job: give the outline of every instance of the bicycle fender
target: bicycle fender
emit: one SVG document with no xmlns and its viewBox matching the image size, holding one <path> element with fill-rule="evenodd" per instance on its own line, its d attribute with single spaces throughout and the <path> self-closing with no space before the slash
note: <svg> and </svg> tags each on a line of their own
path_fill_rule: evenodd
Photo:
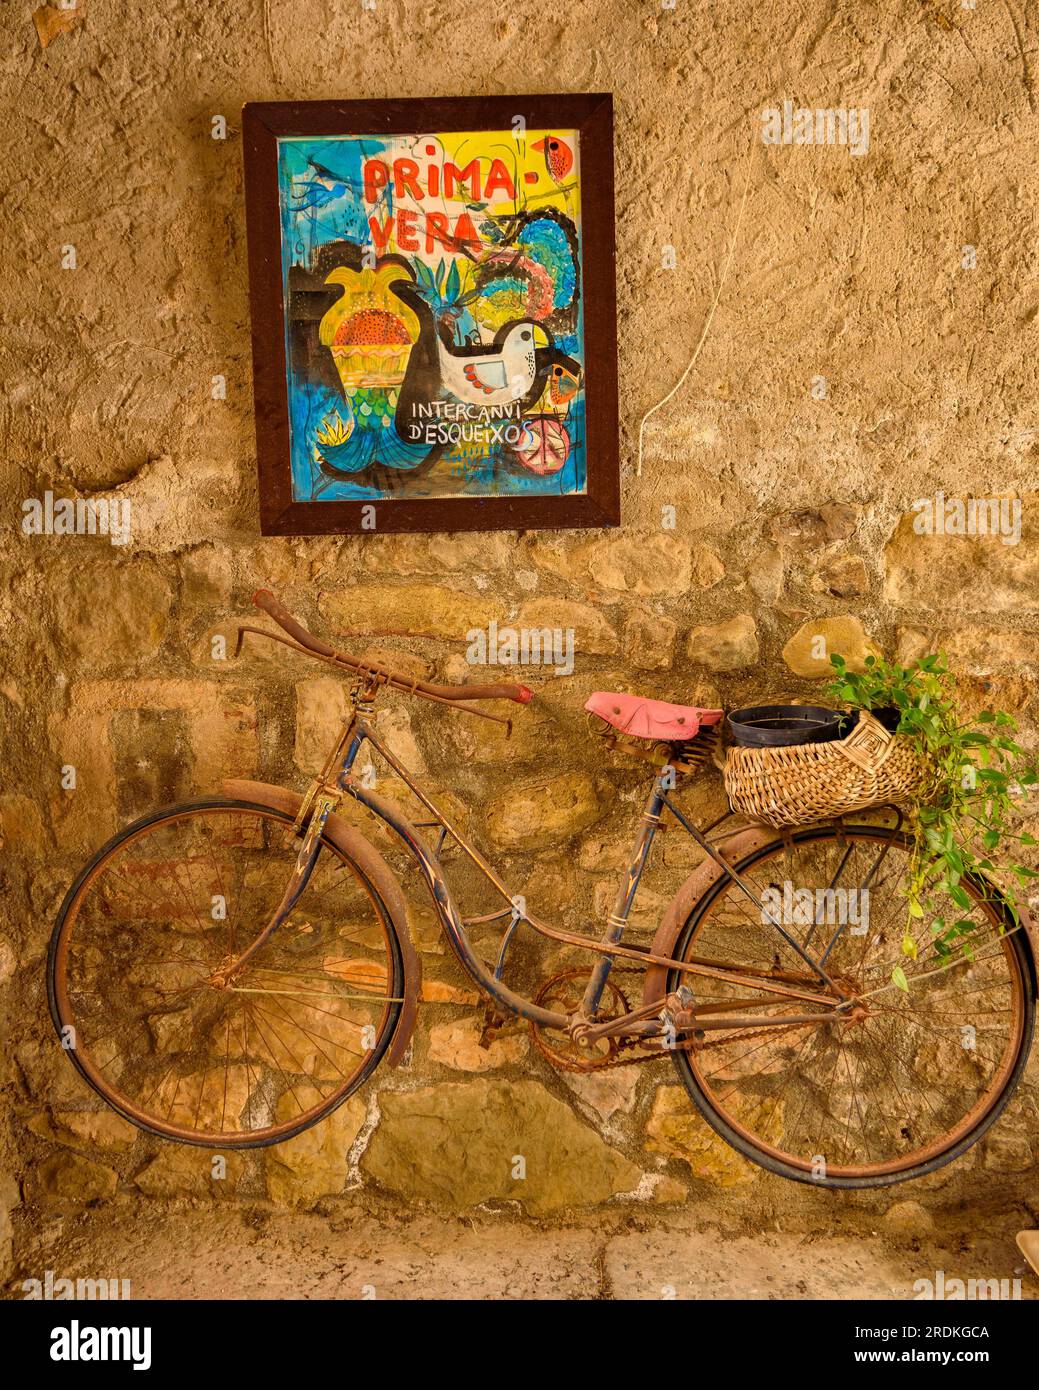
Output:
<svg viewBox="0 0 1039 1390">
<path fill-rule="evenodd" d="M 725 876 L 725 870 L 711 859 L 705 859 L 688 877 L 666 909 L 650 948 L 651 953 L 672 958 L 678 936 L 695 902 L 719 880 Z M 750 826 L 726 838 L 721 853 L 736 868 L 749 856 L 777 838 L 777 832 L 766 827 Z M 1025 904 L 1019 903 L 1017 909 L 1030 955 L 1034 982 L 1039 979 L 1039 929 Z M 643 1004 L 664 1002 L 668 967 L 652 964 L 647 970 L 644 985 Z"/>
<path fill-rule="evenodd" d="M 392 1068 L 399 1066 L 410 1042 L 415 1026 L 421 990 L 421 961 L 412 941 L 408 924 L 407 905 L 395 875 L 379 852 L 361 832 L 334 813 L 327 818 L 324 834 L 334 845 L 355 860 L 386 903 L 400 944 L 404 968 L 404 1002 L 385 1061 Z M 221 782 L 221 792 L 237 800 L 250 801 L 295 817 L 303 799 L 300 793 L 275 785 L 244 779 L 228 779 Z"/>
</svg>

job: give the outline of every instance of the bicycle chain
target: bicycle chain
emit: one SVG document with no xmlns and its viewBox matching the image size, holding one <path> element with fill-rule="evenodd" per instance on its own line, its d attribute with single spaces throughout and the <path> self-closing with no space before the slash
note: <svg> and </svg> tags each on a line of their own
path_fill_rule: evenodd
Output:
<svg viewBox="0 0 1039 1390">
<path fill-rule="evenodd" d="M 720 1047 L 733 1041 L 732 1036 L 709 1041 L 705 1040 L 679 1044 L 672 1048 L 663 1049 L 658 1053 L 648 1053 L 634 1058 L 611 1060 L 603 1064 L 602 1069 L 619 1065 L 628 1065 L 636 1062 L 651 1061 L 677 1051 L 700 1052 Z M 762 1037 L 771 1036 L 805 1026 L 804 1023 L 763 1028 L 751 1031 L 731 1030 L 739 1033 L 740 1041 L 749 1041 Z M 631 1045 L 635 1046 L 639 1045 L 637 1040 L 632 1040 Z"/>
</svg>

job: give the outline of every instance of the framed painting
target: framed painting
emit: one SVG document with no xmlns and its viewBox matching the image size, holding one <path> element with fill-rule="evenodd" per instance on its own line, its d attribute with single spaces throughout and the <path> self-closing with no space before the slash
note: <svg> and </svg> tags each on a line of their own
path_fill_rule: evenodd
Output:
<svg viewBox="0 0 1039 1390">
<path fill-rule="evenodd" d="M 255 412 L 262 532 L 268 534 L 599 527 L 619 524 L 619 497 L 612 98 L 593 95 L 248 104 L 243 117 Z"/>
</svg>

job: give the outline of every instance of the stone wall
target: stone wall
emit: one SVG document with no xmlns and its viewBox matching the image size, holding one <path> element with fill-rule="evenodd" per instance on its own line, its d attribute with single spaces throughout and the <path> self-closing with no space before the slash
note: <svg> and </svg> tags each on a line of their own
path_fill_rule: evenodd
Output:
<svg viewBox="0 0 1039 1390">
<path fill-rule="evenodd" d="M 507 745 L 494 727 L 394 697 L 382 724 L 391 743 L 468 809 L 462 819 L 537 908 L 574 927 L 601 923 L 642 802 L 638 767 L 604 757 L 580 710 L 590 690 L 616 688 L 711 705 L 810 694 L 821 671 L 810 636 L 848 653 L 874 646 L 911 655 L 942 642 L 957 658 L 968 700 L 1016 710 L 1032 738 L 1039 645 L 1036 467 L 1036 17 L 1023 6 L 881 3 L 573 0 L 559 14 L 513 0 L 378 0 L 374 10 L 326 0 L 224 0 L 216 6 L 90 2 L 44 50 L 25 4 L 4 7 L 1 68 L 6 118 L 2 287 L 4 472 L 0 550 L 3 902 L 0 972 L 5 1004 L 5 1202 L 64 1208 L 135 1192 L 223 1201 L 429 1203 L 451 1210 L 518 1199 L 532 1218 L 606 1202 L 730 1204 L 752 1222 L 788 1213 L 819 1220 L 819 1195 L 767 1177 L 712 1140 L 683 1103 L 666 1064 L 584 1079 L 551 1072 L 519 1030 L 480 1050 L 475 995 L 434 931 L 428 904 L 411 895 L 427 984 L 412 1056 L 315 1130 L 270 1152 L 233 1158 L 224 1182 L 211 1182 L 205 1154 L 155 1143 L 96 1106 L 58 1052 L 45 1012 L 44 949 L 60 898 L 86 855 L 135 813 L 237 775 L 302 786 L 343 709 L 344 685 L 290 653 L 251 642 L 241 660 L 213 660 L 213 636 L 232 633 L 262 583 L 316 631 L 441 680 L 466 677 L 464 630 L 491 620 L 575 628 L 577 668 L 568 680 L 525 671 L 538 693 Z M 239 111 L 244 100 L 605 89 L 615 92 L 624 526 L 614 532 L 261 540 L 257 531 Z M 1034 1180 L 1036 1072 L 990 1140 L 928 1183 L 944 1202 L 985 1189 L 1008 1200 Z M 130 497 L 133 543 L 20 534 L 23 499 L 55 495 Z M 761 109 L 782 102 L 870 108 L 870 150 L 761 145 Z M 915 534 L 914 500 L 945 495 L 1023 498 L 1022 541 Z M 648 427 L 641 477 L 636 474 L 638 419 L 679 377 L 705 321 L 730 241 L 752 142 L 748 203 L 725 292 L 694 374 Z M 667 837 L 636 924 L 648 929 L 694 860 Z M 516 968 L 529 983 L 552 966 L 524 942 Z M 504 1161 L 521 1139 L 529 1173 L 520 1195 Z M 698 810 L 723 808 L 716 782 L 698 794 Z M 211 139 L 213 115 L 227 116 L 227 140 Z M 62 790 L 61 767 L 76 765 L 76 790 Z M 227 377 L 227 399 L 211 398 L 215 374 Z"/>
</svg>

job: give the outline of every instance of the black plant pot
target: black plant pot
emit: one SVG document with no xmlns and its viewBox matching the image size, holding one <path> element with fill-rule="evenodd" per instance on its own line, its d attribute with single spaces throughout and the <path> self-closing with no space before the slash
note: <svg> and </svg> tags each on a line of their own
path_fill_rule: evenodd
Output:
<svg viewBox="0 0 1039 1390">
<path fill-rule="evenodd" d="M 854 725 L 854 718 L 843 711 L 804 705 L 778 705 L 774 706 L 749 707 L 731 712 L 728 717 L 734 740 L 739 745 L 751 747 L 779 747 L 834 740 L 846 736 Z"/>
<path fill-rule="evenodd" d="M 869 713 L 889 732 L 895 734 L 901 718 L 901 711 L 895 706 L 873 708 Z"/>
</svg>

